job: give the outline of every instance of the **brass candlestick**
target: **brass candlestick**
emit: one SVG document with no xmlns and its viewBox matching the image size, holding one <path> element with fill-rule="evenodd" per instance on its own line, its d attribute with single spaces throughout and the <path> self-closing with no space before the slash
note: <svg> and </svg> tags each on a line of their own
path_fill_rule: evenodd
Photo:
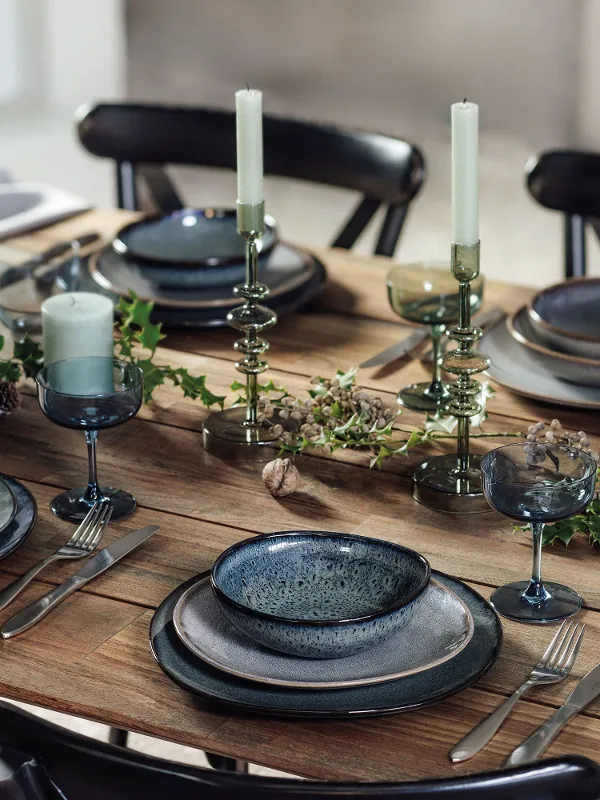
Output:
<svg viewBox="0 0 600 800">
<path fill-rule="evenodd" d="M 260 283 L 258 277 L 258 250 L 257 243 L 264 231 L 264 203 L 250 205 L 237 202 L 238 231 L 245 238 L 246 270 L 245 283 L 237 285 L 234 289 L 235 296 L 245 299 L 243 305 L 232 310 L 227 316 L 228 323 L 234 328 L 243 332 L 244 336 L 234 343 L 234 349 L 244 357 L 235 363 L 236 369 L 246 376 L 246 406 L 239 406 L 211 414 L 203 425 L 203 437 L 205 450 L 216 455 L 244 460 L 267 460 L 273 457 L 273 451 L 269 446 L 277 442 L 278 436 L 273 434 L 271 425 L 266 425 L 258 421 L 258 375 L 268 369 L 268 363 L 262 358 L 270 346 L 268 342 L 260 337 L 261 332 L 275 324 L 277 320 L 275 312 L 259 303 L 269 295 L 268 287 Z"/>
<path fill-rule="evenodd" d="M 472 347 L 482 337 L 481 329 L 471 325 L 470 282 L 480 274 L 480 247 L 479 242 L 473 245 L 452 244 L 451 259 L 451 272 L 459 283 L 459 324 L 449 329 L 449 338 L 457 342 L 457 348 L 443 355 L 442 366 L 445 371 L 458 376 L 457 380 L 448 386 L 453 398 L 447 406 L 447 411 L 458 418 L 457 454 L 432 457 L 420 464 L 413 476 L 413 497 L 420 503 L 439 510 L 468 513 L 484 512 L 490 509 L 483 495 L 479 456 L 471 455 L 469 451 L 470 418 L 481 412 L 481 406 L 474 400 L 480 390 L 480 384 L 470 376 L 482 372 L 489 367 L 489 359 Z"/>
</svg>

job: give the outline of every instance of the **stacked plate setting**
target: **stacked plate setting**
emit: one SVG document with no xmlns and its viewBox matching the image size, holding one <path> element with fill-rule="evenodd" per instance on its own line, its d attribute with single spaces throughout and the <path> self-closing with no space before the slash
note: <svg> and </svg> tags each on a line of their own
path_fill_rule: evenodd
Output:
<svg viewBox="0 0 600 800">
<path fill-rule="evenodd" d="M 237 230 L 236 210 L 208 208 L 204 209 L 183 209 L 171 213 L 145 217 L 124 227 L 109 246 L 92 255 L 85 268 L 73 270 L 69 264 L 64 267 L 56 282 L 60 290 L 85 290 L 105 293 L 116 302 L 134 292 L 142 301 L 154 303 L 154 319 L 165 324 L 208 327 L 226 324 L 227 313 L 241 301 L 233 294 L 234 286 L 245 279 L 245 242 Z M 280 241 L 274 219 L 267 215 L 265 219 L 265 232 L 259 244 L 259 260 L 260 280 L 270 288 L 268 303 L 280 314 L 297 308 L 323 288 L 325 280 L 324 266 L 311 255 Z"/>
<path fill-rule="evenodd" d="M 258 536 L 233 546 L 218 559 L 212 570 L 189 581 L 167 597 L 154 616 L 150 633 L 152 652 L 163 670 L 176 682 L 196 694 L 241 708 L 276 715 L 321 717 L 389 713 L 428 704 L 463 689 L 477 679 L 491 666 L 499 651 L 502 627 L 490 605 L 463 583 L 437 572 L 432 573 L 425 559 L 413 551 L 385 541 L 344 534 L 301 531 Z"/>
<path fill-rule="evenodd" d="M 24 542 L 35 524 L 37 513 L 36 503 L 30 491 L 22 484 L 14 479 L 7 476 L 0 476 L 0 559 L 5 558 Z"/>
<path fill-rule="evenodd" d="M 587 408 L 600 408 L 600 318 L 598 311 L 600 300 L 600 279 L 572 279 L 548 288 L 538 293 L 528 306 L 524 306 L 506 320 L 505 325 L 499 325 L 484 334 L 480 348 L 492 361 L 488 374 L 499 383 L 521 394 L 550 403 Z"/>
</svg>

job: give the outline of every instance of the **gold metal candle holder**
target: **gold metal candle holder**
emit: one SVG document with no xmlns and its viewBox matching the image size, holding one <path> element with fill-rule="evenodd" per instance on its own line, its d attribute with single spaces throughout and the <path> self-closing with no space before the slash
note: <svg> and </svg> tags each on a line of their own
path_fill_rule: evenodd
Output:
<svg viewBox="0 0 600 800">
<path fill-rule="evenodd" d="M 246 270 L 245 283 L 237 285 L 233 291 L 236 296 L 244 299 L 243 305 L 235 308 L 227 316 L 228 323 L 234 328 L 243 332 L 244 336 L 234 343 L 234 349 L 244 356 L 234 364 L 236 369 L 246 376 L 246 394 L 247 404 L 211 414 L 203 425 L 203 438 L 205 450 L 215 455 L 242 460 L 268 460 L 274 456 L 271 448 L 278 439 L 272 432 L 272 426 L 266 426 L 258 421 L 258 375 L 268 369 L 268 363 L 262 358 L 270 346 L 268 342 L 260 337 L 261 332 L 275 324 L 277 320 L 275 312 L 259 303 L 269 295 L 268 287 L 258 281 L 258 242 L 264 231 L 264 203 L 254 205 L 237 203 L 238 232 L 245 238 Z"/>
<path fill-rule="evenodd" d="M 475 343 L 482 337 L 481 329 L 471 325 L 470 295 L 471 291 L 470 282 L 480 274 L 480 247 L 479 243 L 472 245 L 452 244 L 451 269 L 453 275 L 459 283 L 459 324 L 449 329 L 449 338 L 457 342 L 457 348 L 443 355 L 442 366 L 445 371 L 458 376 L 456 381 L 448 386 L 452 396 L 446 411 L 458 418 L 457 454 L 431 457 L 419 465 L 413 476 L 413 497 L 422 504 L 443 511 L 469 513 L 477 513 L 491 510 L 483 496 L 479 456 L 469 454 L 470 418 L 480 413 L 481 408 L 475 399 L 481 387 L 471 376 L 484 371 L 489 367 L 489 359 L 474 348 Z"/>
</svg>

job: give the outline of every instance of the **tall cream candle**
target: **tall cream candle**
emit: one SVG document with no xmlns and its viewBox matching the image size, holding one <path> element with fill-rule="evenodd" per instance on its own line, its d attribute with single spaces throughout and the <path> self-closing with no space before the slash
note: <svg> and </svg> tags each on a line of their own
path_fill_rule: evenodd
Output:
<svg viewBox="0 0 600 800">
<path fill-rule="evenodd" d="M 452 136 L 452 238 L 455 243 L 467 245 L 475 244 L 479 240 L 478 215 L 478 105 L 473 102 L 454 103 L 451 108 Z"/>
<path fill-rule="evenodd" d="M 244 89 L 236 92 L 237 168 L 238 198 L 239 203 L 254 205 L 260 204 L 264 200 L 263 185 L 263 152 L 262 129 L 262 92 L 252 89 Z"/>
</svg>

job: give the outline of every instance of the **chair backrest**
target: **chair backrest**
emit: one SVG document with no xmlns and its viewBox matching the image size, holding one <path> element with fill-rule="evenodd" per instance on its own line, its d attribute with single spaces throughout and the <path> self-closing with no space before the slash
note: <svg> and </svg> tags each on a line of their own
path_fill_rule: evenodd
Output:
<svg viewBox="0 0 600 800">
<path fill-rule="evenodd" d="M 63 796 L 69 800 L 252 800 L 394 800 L 521 800 L 597 800 L 600 790 L 600 770 L 592 761 L 574 756 L 501 772 L 414 783 L 394 784 L 319 783 L 259 777 L 184 766 L 90 739 L 58 727 L 4 703 L 0 703 L 0 800 L 57 800 Z"/>
<path fill-rule="evenodd" d="M 585 275 L 586 268 L 585 223 L 589 222 L 600 237 L 600 154 L 570 150 L 554 150 L 544 152 L 530 160 L 526 167 L 526 184 L 531 194 L 539 203 L 547 208 L 562 212 L 565 216 L 565 277 L 579 277 Z"/>
<path fill-rule="evenodd" d="M 351 247 L 381 204 L 387 205 L 387 213 L 376 248 L 378 254 L 392 255 L 409 205 L 424 181 L 425 169 L 423 156 L 417 147 L 395 137 L 299 120 L 286 119 L 265 115 L 263 119 L 264 157 L 265 174 L 299 179 L 357 191 L 364 197 L 349 221 L 333 242 L 334 246 Z M 114 159 L 117 164 L 118 203 L 121 207 L 137 209 L 136 174 L 140 172 L 150 185 L 154 184 L 165 205 L 181 204 L 176 192 L 156 167 L 171 164 L 181 164 L 232 169 L 236 167 L 235 116 L 233 112 L 203 108 L 127 103 L 102 103 L 81 108 L 77 114 L 78 135 L 83 146 L 93 155 Z"/>
</svg>

